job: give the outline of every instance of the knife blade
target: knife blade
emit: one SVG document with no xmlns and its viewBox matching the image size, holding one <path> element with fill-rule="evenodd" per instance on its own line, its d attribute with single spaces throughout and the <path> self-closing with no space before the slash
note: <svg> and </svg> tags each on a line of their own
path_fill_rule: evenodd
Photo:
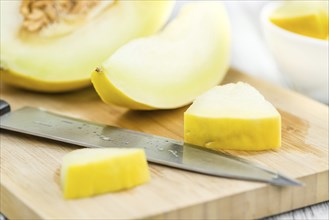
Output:
<svg viewBox="0 0 329 220">
<path fill-rule="evenodd" d="M 148 162 L 150 162 L 181 169 L 214 176 L 236 179 L 263 182 L 280 186 L 299 186 L 304 185 L 300 182 L 246 160 L 232 155 L 203 148 L 172 139 L 168 138 L 112 126 L 100 124 L 83 120 L 60 115 L 41 109 L 29 107 L 24 107 L 10 113 L 10 105 L 1 100 L 0 105 L 1 113 L 0 128 L 3 129 L 54 140 L 84 147 L 101 147 L 144 148 Z"/>
</svg>

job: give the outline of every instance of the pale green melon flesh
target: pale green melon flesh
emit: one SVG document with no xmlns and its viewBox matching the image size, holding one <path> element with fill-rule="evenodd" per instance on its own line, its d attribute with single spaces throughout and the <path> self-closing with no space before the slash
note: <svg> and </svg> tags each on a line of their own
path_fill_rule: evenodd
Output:
<svg viewBox="0 0 329 220">
<path fill-rule="evenodd" d="M 108 59 L 102 66 L 107 75 L 108 80 L 121 92 L 135 101 L 156 108 L 175 108 L 188 104 L 198 95 L 217 84 L 222 80 L 229 66 L 229 54 L 230 44 L 229 21 L 224 6 L 217 2 L 197 2 L 186 6 L 176 19 L 165 28 L 162 32 L 157 35 L 132 41 L 121 48 Z M 94 83 L 96 89 L 97 85 Z"/>
<path fill-rule="evenodd" d="M 22 38 L 18 37 L 18 31 L 21 25 L 22 18 L 19 12 L 20 1 L 1 1 L 1 68 L 20 75 L 46 82 L 65 82 L 85 79 L 89 79 L 91 71 L 110 56 L 115 50 L 132 39 L 154 33 L 164 24 L 171 12 L 173 5 L 173 1 L 120 1 L 115 3 L 104 13 L 83 25 L 71 33 L 60 38 L 34 40 L 34 43 Z"/>
</svg>

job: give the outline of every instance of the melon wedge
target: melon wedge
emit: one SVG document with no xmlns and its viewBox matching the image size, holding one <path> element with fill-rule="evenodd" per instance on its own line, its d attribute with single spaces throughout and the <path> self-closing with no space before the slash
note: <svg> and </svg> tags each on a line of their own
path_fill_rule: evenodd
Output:
<svg viewBox="0 0 329 220">
<path fill-rule="evenodd" d="M 86 148 L 73 151 L 64 156 L 61 169 L 61 183 L 64 194 L 64 198 L 69 199 L 76 198 L 89 197 L 95 195 L 127 189 L 144 183 L 150 180 L 150 175 L 144 151 L 142 149 L 104 148 L 94 149 Z"/>
<path fill-rule="evenodd" d="M 94 71 L 92 75 L 92 83 L 100 97 L 105 103 L 113 104 L 132 109 L 168 109 L 181 107 L 193 101 L 195 97 L 199 95 L 203 92 L 221 82 L 227 71 L 229 64 L 230 37 L 228 16 L 224 7 L 220 2 L 204 1 L 206 2 L 196 2 L 184 5 L 178 17 L 168 24 L 163 31 L 153 36 L 137 39 L 125 45 L 119 49 L 101 66 Z"/>
<path fill-rule="evenodd" d="M 215 87 L 211 89 L 197 98 L 184 114 L 184 141 L 188 143 L 216 150 L 224 149 L 237 150 L 263 150 L 279 148 L 281 144 L 281 117 L 277 110 L 254 88 L 248 84 L 240 82 L 235 84 L 233 83 Z"/>
<path fill-rule="evenodd" d="M 90 85 L 90 73 L 98 66 L 102 63 L 117 49 L 132 39 L 149 35 L 155 33 L 164 25 L 172 11 L 174 5 L 174 1 L 100 1 L 100 6 L 94 9 L 83 19 L 53 24 L 39 32 L 31 33 L 22 31 L 23 18 L 20 9 L 22 1 L 1 0 L 1 26 L 1 42 L 0 46 L 1 54 L 1 80 L 13 85 L 31 90 L 49 92 L 60 92 L 78 89 Z"/>
</svg>

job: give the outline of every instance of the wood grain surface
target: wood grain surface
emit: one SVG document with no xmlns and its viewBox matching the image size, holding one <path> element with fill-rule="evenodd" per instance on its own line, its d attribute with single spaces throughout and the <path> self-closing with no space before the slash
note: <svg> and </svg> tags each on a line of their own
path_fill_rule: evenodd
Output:
<svg viewBox="0 0 329 220">
<path fill-rule="evenodd" d="M 145 218 L 160 219 L 216 219 L 259 218 L 276 214 L 328 200 L 328 107 L 290 91 L 279 88 L 231 69 L 223 83 L 241 81 L 247 82 L 258 89 L 267 99 L 275 105 L 282 115 L 282 149 L 275 151 L 251 152 L 229 151 L 233 154 L 261 164 L 302 181 L 307 185 L 303 187 L 277 187 L 266 184 L 234 180 L 208 176 L 162 166 L 150 164 L 152 179 L 150 183 L 125 191 L 77 200 L 64 200 L 59 183 L 59 171 L 62 156 L 78 147 L 71 145 L 1 130 L 1 212 L 10 219 L 137 219 Z M 53 95 L 28 92 L 1 84 L 1 98 L 9 102 L 14 110 L 27 105 L 45 108 L 51 111 L 69 116 L 117 126 L 182 140 L 183 134 L 183 113 L 187 107 L 174 110 L 144 111 L 133 111 L 113 106 L 109 106 L 102 103 L 92 88 L 81 90 L 76 92 Z"/>
</svg>

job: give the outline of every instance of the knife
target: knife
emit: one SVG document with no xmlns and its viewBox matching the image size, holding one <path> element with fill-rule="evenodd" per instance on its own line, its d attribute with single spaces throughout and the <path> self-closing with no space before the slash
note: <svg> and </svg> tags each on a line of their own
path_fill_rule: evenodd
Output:
<svg viewBox="0 0 329 220">
<path fill-rule="evenodd" d="M 209 149 L 203 148 L 172 139 L 121 128 L 96 123 L 68 117 L 49 112 L 45 110 L 31 107 L 24 107 L 15 111 L 10 112 L 10 105 L 6 102 L 0 99 L 0 128 L 3 129 L 27 134 L 72 144 L 84 147 L 105 147 L 144 148 L 148 162 L 150 162 L 172 167 L 204 174 L 221 177 L 244 180 L 263 182 L 279 186 L 299 186 L 303 183 L 238 157 Z"/>
</svg>

